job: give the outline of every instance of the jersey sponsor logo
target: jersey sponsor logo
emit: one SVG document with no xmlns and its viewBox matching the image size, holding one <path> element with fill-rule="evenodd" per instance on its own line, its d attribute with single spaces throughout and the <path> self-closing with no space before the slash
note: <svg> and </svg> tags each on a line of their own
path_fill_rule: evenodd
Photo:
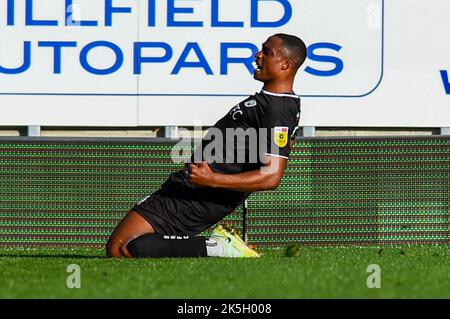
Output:
<svg viewBox="0 0 450 319">
<path fill-rule="evenodd" d="M 279 147 L 284 147 L 287 145 L 288 139 L 288 132 L 289 128 L 287 127 L 275 127 L 274 130 L 274 140 L 275 144 Z"/>
<path fill-rule="evenodd" d="M 230 112 L 230 114 L 233 120 L 236 120 L 238 114 L 243 115 L 243 111 L 241 109 L 239 105 L 235 106 Z"/>
<path fill-rule="evenodd" d="M 244 103 L 244 106 L 248 108 L 253 107 L 255 107 L 257 105 L 257 101 L 253 99 L 251 100 L 250 100 Z"/>
</svg>

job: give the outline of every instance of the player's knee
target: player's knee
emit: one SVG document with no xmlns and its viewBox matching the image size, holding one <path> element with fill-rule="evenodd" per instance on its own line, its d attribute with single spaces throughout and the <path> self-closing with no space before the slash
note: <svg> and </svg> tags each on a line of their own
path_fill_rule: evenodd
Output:
<svg viewBox="0 0 450 319">
<path fill-rule="evenodd" d="M 121 245 L 122 245 L 121 241 L 113 238 L 110 238 L 106 244 L 105 246 L 106 252 L 107 257 L 119 258 L 124 257 L 122 253 L 121 252 Z"/>
</svg>

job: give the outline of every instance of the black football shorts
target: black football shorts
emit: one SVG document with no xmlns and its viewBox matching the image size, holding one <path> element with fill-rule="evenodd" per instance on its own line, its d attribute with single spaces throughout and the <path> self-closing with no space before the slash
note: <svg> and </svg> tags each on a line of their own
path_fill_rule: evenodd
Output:
<svg viewBox="0 0 450 319">
<path fill-rule="evenodd" d="M 140 203 L 134 206 L 131 210 L 138 213 L 150 223 L 157 233 L 165 235 L 175 235 L 194 236 L 206 230 L 221 220 L 227 215 L 233 211 L 221 205 L 207 201 L 195 200 L 188 198 L 176 196 L 171 196 L 160 191 L 157 191 L 149 196 Z"/>
</svg>

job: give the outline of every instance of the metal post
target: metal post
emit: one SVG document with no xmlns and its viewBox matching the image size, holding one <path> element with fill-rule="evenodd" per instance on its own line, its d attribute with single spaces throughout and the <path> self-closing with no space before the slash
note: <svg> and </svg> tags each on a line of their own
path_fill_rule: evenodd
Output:
<svg viewBox="0 0 450 319">
<path fill-rule="evenodd" d="M 307 127 L 303 127 L 303 137 L 315 137 L 316 135 L 316 128 L 311 126 L 305 126 Z"/>
<path fill-rule="evenodd" d="M 441 128 L 441 135 L 450 135 L 450 127 L 443 127 L 445 128 Z"/>
<path fill-rule="evenodd" d="M 165 129 L 165 137 L 168 138 L 174 138 L 174 139 L 178 138 L 178 126 L 166 126 Z"/>
<path fill-rule="evenodd" d="M 247 236 L 247 232 L 248 214 L 248 201 L 246 198 L 243 205 L 243 217 L 242 232 L 242 236 L 245 243 L 247 244 L 248 239 Z"/>
<path fill-rule="evenodd" d="M 41 126 L 33 125 L 27 127 L 27 136 L 33 137 L 37 137 L 41 136 Z"/>
</svg>

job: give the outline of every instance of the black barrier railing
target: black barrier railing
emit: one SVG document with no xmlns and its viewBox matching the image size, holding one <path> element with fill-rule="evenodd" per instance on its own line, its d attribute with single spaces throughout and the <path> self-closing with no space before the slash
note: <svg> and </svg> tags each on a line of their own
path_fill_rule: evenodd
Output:
<svg viewBox="0 0 450 319">
<path fill-rule="evenodd" d="M 448 243 L 450 238 L 449 216 L 450 210 L 450 137 L 422 137 L 317 138 L 301 139 L 294 147 L 285 176 L 278 190 L 254 193 L 248 199 L 246 234 L 248 242 L 263 246 L 275 246 L 291 242 L 315 245 L 367 244 L 436 243 Z M 151 139 L 21 138 L 0 138 L 0 246 L 102 246 L 117 223 L 134 204 L 159 187 L 171 172 L 182 167 L 182 163 L 175 163 L 171 157 L 176 142 L 168 139 Z M 242 228 L 242 207 L 226 218 L 227 222 Z"/>
</svg>

